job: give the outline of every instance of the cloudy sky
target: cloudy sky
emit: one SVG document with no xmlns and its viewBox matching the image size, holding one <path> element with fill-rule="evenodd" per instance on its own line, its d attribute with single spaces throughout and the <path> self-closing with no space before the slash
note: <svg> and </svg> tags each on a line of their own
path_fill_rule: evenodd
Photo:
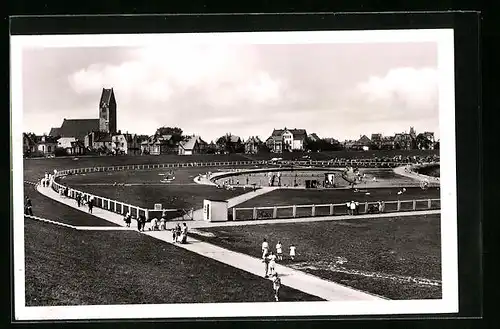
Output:
<svg viewBox="0 0 500 329">
<path fill-rule="evenodd" d="M 391 135 L 397 132 L 408 131 L 411 125 L 418 131 L 434 131 L 438 137 L 437 43 L 412 43 L 255 45 L 191 44 L 174 44 L 136 48 L 111 47 L 53 48 L 30 48 L 23 51 L 23 81 L 24 131 L 47 134 L 51 128 L 60 126 L 64 118 L 97 118 L 99 101 L 102 88 L 114 88 L 117 101 L 118 130 L 152 135 L 159 126 L 179 126 L 187 133 L 200 135 L 208 142 L 228 132 L 246 138 L 252 134 L 266 139 L 274 128 L 304 128 L 310 133 L 315 132 L 321 137 L 332 137 L 342 140 L 378 132 Z"/>
</svg>

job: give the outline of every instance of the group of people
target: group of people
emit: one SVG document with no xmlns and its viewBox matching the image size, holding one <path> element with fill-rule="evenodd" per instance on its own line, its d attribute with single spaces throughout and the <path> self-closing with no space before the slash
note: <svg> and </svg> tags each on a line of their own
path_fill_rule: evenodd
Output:
<svg viewBox="0 0 500 329">
<path fill-rule="evenodd" d="M 379 213 L 384 211 L 384 202 L 378 200 L 376 204 L 371 204 L 366 211 L 368 213 Z M 359 213 L 359 202 L 355 201 L 351 201 L 346 203 L 349 215 L 358 215 Z"/>
<path fill-rule="evenodd" d="M 43 188 L 44 187 L 50 187 L 53 181 L 53 177 L 55 177 L 51 174 L 46 172 L 43 178 L 42 178 L 40 182 Z"/>
<path fill-rule="evenodd" d="M 281 280 L 276 270 L 276 261 L 283 261 L 283 246 L 279 240 L 275 247 L 276 253 L 269 249 L 269 244 L 266 239 L 263 239 L 262 248 L 262 260 L 265 265 L 265 272 L 264 277 L 267 278 L 271 277 L 273 284 L 274 296 L 276 301 L 279 301 L 279 290 L 281 286 Z M 291 260 L 294 260 L 296 253 L 296 247 L 291 244 L 289 253 Z"/>
</svg>

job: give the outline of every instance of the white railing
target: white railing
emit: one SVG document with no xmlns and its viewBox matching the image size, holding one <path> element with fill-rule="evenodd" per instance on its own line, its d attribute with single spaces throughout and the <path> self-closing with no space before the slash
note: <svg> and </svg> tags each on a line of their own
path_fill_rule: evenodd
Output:
<svg viewBox="0 0 500 329">
<path fill-rule="evenodd" d="M 244 220 L 273 219 L 286 218 L 314 217 L 325 216 L 348 215 L 347 203 L 341 204 L 298 205 L 280 206 L 254 207 L 240 208 L 233 208 L 229 210 L 233 221 Z M 413 200 L 404 200 L 388 201 L 382 202 L 381 210 L 376 210 L 376 212 L 390 213 L 394 212 L 411 211 L 419 211 L 435 209 L 440 209 L 440 199 L 417 199 Z M 370 206 L 378 206 L 378 202 L 360 202 L 358 210 L 360 214 L 370 213 Z"/>
</svg>

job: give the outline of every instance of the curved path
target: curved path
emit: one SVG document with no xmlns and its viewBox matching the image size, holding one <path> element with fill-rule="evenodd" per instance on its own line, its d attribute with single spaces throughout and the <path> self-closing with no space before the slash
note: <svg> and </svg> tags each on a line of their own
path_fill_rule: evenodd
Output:
<svg viewBox="0 0 500 329">
<path fill-rule="evenodd" d="M 275 268 L 280 275 L 283 285 L 314 295 L 329 301 L 378 301 L 386 299 L 367 293 L 310 275 L 300 271 L 278 264 Z M 263 274 L 264 267 L 261 259 L 253 257 L 240 253 L 232 251 L 189 237 L 187 244 L 176 244 L 174 245 L 221 262 L 259 276 Z M 86 208 L 78 208 L 74 200 L 63 197 L 58 194 L 50 188 L 39 186 L 37 188 L 38 192 L 54 200 L 81 211 L 85 211 Z M 122 216 L 99 208 L 94 208 L 92 215 L 98 218 L 124 226 Z M 172 244 L 171 232 L 167 231 L 147 231 L 141 233 Z"/>
</svg>

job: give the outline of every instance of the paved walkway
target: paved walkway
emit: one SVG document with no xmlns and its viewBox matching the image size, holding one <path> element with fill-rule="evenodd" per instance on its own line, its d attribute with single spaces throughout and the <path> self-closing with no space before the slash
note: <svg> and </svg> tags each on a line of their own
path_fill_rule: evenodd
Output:
<svg viewBox="0 0 500 329">
<path fill-rule="evenodd" d="M 309 294 L 314 295 L 329 301 L 366 301 L 383 300 L 383 298 L 363 292 L 335 283 L 277 264 L 276 269 L 282 279 L 282 284 Z M 221 262 L 259 276 L 262 276 L 264 271 L 264 265 L 260 259 L 232 251 L 190 238 L 188 238 L 188 244 L 174 244 L 177 246 Z M 46 196 L 80 211 L 85 211 L 85 208 L 78 208 L 74 200 L 68 198 L 62 197 L 50 188 L 38 186 L 37 189 L 40 193 Z M 94 208 L 93 216 L 124 226 L 122 216 L 99 208 Z M 145 234 L 172 244 L 172 239 L 170 231 L 147 231 L 143 233 Z"/>
</svg>

